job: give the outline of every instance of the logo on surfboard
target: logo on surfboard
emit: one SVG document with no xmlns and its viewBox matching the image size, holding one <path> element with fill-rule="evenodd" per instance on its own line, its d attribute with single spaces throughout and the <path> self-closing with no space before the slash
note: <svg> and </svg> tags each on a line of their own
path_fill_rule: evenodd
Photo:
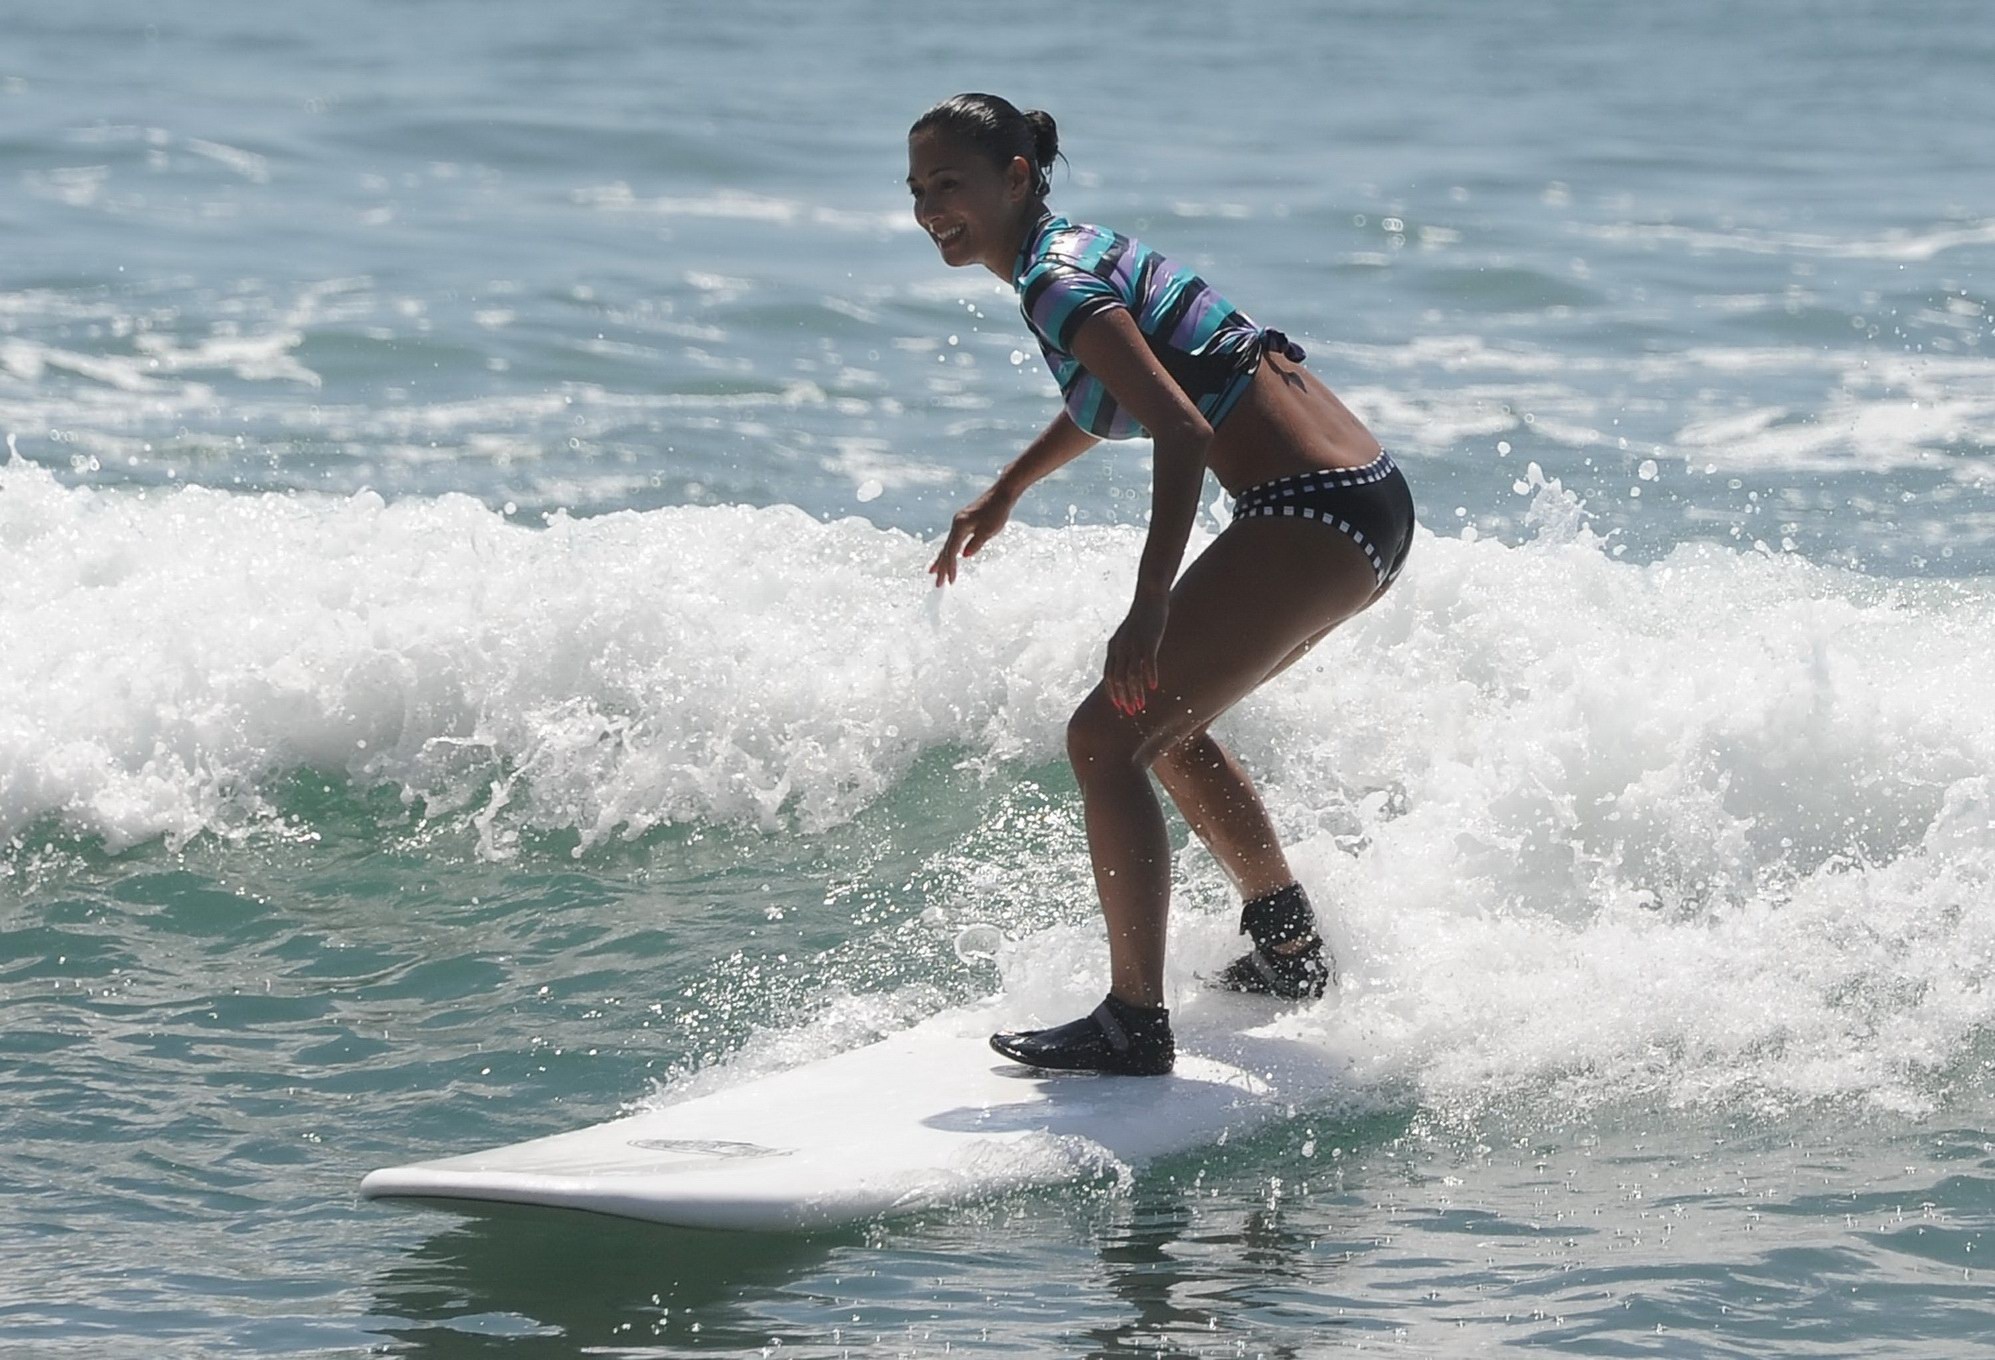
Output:
<svg viewBox="0 0 1995 1360">
<path fill-rule="evenodd" d="M 793 1150 L 774 1148 L 743 1142 L 720 1140 L 682 1139 L 635 1139 L 628 1141 L 628 1146 L 644 1150 L 682 1154 L 690 1158 L 708 1160 L 750 1159 L 791 1155 Z"/>
</svg>

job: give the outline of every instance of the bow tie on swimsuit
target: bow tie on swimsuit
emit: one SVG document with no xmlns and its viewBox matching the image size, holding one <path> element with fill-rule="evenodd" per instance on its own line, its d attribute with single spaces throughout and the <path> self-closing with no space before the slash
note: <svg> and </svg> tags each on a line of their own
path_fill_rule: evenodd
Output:
<svg viewBox="0 0 1995 1360">
<path fill-rule="evenodd" d="M 1279 353 L 1291 361 L 1299 363 L 1306 359 L 1306 353 L 1300 345 L 1294 342 L 1281 330 L 1271 327 L 1262 329 L 1257 337 L 1259 343 L 1264 350 Z"/>
</svg>

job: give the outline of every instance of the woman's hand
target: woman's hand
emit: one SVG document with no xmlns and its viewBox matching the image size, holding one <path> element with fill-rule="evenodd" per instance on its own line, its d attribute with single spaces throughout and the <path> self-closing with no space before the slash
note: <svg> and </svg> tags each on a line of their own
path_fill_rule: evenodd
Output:
<svg viewBox="0 0 1995 1360">
<path fill-rule="evenodd" d="M 937 587 L 956 581 L 959 553 L 963 557 L 975 556 L 983 544 L 1005 527 L 1016 501 L 995 484 L 955 515 L 947 538 L 937 557 L 928 569 L 935 576 Z"/>
<path fill-rule="evenodd" d="M 1146 705 L 1149 693 L 1158 687 L 1157 655 L 1168 614 L 1167 597 L 1139 595 L 1109 643 L 1104 673 L 1104 683 L 1112 703 L 1124 714 L 1140 713 Z"/>
</svg>

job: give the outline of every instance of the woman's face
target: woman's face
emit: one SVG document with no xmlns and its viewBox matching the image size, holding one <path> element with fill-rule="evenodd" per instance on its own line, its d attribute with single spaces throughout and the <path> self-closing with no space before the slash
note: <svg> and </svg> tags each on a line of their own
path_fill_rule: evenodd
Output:
<svg viewBox="0 0 1995 1360">
<path fill-rule="evenodd" d="M 1024 211 L 1031 200 L 1032 172 L 1024 157 L 1016 157 L 1003 170 L 993 166 L 983 154 L 958 138 L 932 128 L 910 135 L 908 185 L 912 194 L 915 220 L 935 243 L 945 263 L 955 267 L 980 263 L 1007 280 L 1022 236 Z"/>
</svg>

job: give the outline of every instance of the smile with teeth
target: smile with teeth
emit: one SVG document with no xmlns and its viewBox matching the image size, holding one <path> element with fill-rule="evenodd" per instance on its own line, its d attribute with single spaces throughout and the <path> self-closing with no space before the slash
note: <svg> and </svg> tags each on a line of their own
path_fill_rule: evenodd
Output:
<svg viewBox="0 0 1995 1360">
<path fill-rule="evenodd" d="M 945 231 L 932 231 L 931 235 L 938 245 L 945 246 L 951 244 L 963 234 L 965 227 L 960 224 Z"/>
</svg>

